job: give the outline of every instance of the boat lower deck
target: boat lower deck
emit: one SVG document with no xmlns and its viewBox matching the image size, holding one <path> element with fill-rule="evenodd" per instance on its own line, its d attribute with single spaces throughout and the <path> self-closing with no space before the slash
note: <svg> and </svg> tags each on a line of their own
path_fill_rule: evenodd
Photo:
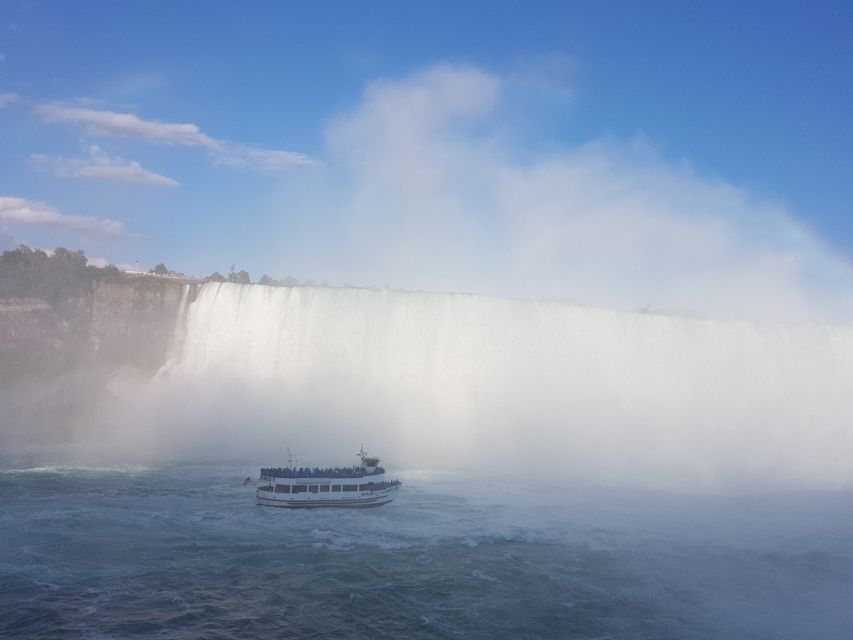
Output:
<svg viewBox="0 0 853 640">
<path fill-rule="evenodd" d="M 261 506 L 270 506 L 288 508 L 366 508 L 379 507 L 392 501 L 393 497 L 389 495 L 382 496 L 368 497 L 352 499 L 281 499 L 257 497 L 257 504 Z"/>
</svg>

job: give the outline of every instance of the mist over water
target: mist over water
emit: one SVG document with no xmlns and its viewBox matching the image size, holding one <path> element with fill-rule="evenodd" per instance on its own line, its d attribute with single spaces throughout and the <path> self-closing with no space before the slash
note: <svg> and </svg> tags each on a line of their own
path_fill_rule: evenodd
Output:
<svg viewBox="0 0 853 640">
<path fill-rule="evenodd" d="M 717 491 L 794 487 L 847 488 L 853 479 L 853 441 L 847 430 L 847 417 L 853 414 L 853 326 L 732 322 L 574 307 L 555 302 L 504 299 L 487 296 L 341 288 L 280 288 L 209 283 L 187 310 L 169 361 L 152 381 L 116 382 L 119 443 L 153 455 L 214 454 L 223 450 L 255 456 L 262 462 L 280 464 L 286 446 L 293 446 L 307 464 L 321 464 L 331 456 L 346 463 L 360 442 L 402 466 L 525 470 L 595 483 Z"/>
</svg>

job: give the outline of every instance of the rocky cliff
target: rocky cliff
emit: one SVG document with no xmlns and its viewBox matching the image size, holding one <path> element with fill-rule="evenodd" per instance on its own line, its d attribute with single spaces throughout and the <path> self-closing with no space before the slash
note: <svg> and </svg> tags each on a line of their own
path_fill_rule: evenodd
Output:
<svg viewBox="0 0 853 640">
<path fill-rule="evenodd" d="M 146 371 L 153 371 L 163 364 L 186 305 L 195 299 L 199 285 L 194 283 L 186 284 L 163 278 L 142 277 L 118 282 L 102 282 L 97 284 L 87 303 L 87 342 L 89 346 L 89 357 L 97 362 L 112 365 L 129 364 Z"/>
<path fill-rule="evenodd" d="M 0 441 L 67 440 L 78 427 L 90 420 L 98 399 L 106 390 L 107 383 L 118 369 L 130 369 L 141 375 L 152 375 L 164 363 L 185 307 L 197 294 L 198 284 L 148 276 L 97 282 L 87 294 L 52 305 L 41 299 L 0 299 Z"/>
</svg>

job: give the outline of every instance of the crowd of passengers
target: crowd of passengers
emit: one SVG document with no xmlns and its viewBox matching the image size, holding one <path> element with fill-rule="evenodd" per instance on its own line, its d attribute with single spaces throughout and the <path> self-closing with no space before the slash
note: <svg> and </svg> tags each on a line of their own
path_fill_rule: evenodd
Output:
<svg viewBox="0 0 853 640">
<path fill-rule="evenodd" d="M 365 487 L 370 490 L 378 490 L 400 486 L 403 483 L 399 480 L 388 480 L 390 481 L 374 482 L 370 482 L 365 485 L 364 484 L 358 485 L 363 491 Z"/>
<path fill-rule="evenodd" d="M 372 475 L 381 474 L 385 472 L 384 467 L 378 467 L 373 471 L 367 472 L 361 467 L 353 466 L 355 467 L 345 467 L 323 468 L 316 467 L 310 468 L 261 468 L 261 476 L 285 478 L 344 478 L 361 477 Z"/>
<path fill-rule="evenodd" d="M 389 480 L 391 481 L 386 481 L 378 483 L 370 483 L 376 485 L 376 488 L 380 489 L 385 488 L 398 487 L 402 485 L 402 481 L 398 480 Z"/>
</svg>

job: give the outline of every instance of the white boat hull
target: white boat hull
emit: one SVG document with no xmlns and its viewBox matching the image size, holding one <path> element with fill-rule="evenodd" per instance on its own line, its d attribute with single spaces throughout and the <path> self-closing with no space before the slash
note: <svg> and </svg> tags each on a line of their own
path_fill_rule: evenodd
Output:
<svg viewBox="0 0 853 640">
<path fill-rule="evenodd" d="M 382 495 L 362 496 L 351 498 L 333 498 L 319 497 L 315 495 L 304 497 L 300 495 L 295 496 L 284 494 L 277 495 L 271 492 L 258 490 L 257 504 L 261 506 L 269 506 L 289 508 L 368 508 L 381 506 L 392 501 L 394 497 L 386 492 Z M 268 496 L 262 496 L 261 493 L 268 493 Z"/>
</svg>

